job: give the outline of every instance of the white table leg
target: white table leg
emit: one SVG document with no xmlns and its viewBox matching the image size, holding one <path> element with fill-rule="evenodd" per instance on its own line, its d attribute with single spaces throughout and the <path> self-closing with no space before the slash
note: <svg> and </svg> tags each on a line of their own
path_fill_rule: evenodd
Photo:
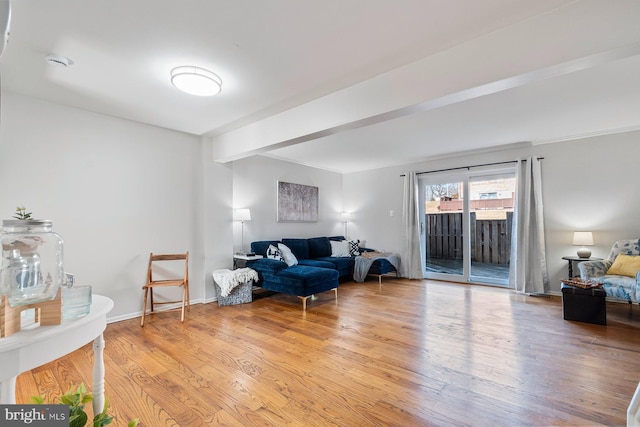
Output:
<svg viewBox="0 0 640 427">
<path fill-rule="evenodd" d="M 102 412 L 104 405 L 104 366 L 103 351 L 105 344 L 103 334 L 100 334 L 93 342 L 94 357 L 93 372 L 93 407 L 94 415 Z"/>
<path fill-rule="evenodd" d="M 16 404 L 15 394 L 15 390 L 16 382 L 17 377 L 13 377 L 0 382 L 0 404 Z"/>
</svg>

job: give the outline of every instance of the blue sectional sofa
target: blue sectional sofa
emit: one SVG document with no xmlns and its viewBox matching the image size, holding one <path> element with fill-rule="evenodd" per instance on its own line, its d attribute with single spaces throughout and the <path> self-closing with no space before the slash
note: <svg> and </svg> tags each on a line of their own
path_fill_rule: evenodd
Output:
<svg viewBox="0 0 640 427">
<path fill-rule="evenodd" d="M 345 240 L 343 236 L 333 236 L 331 237 L 319 237 L 303 239 L 297 238 L 285 238 L 280 241 L 256 241 L 251 243 L 251 249 L 255 254 L 264 256 L 264 258 L 247 262 L 247 266 L 257 271 L 259 278 L 257 285 L 268 290 L 297 296 L 303 300 L 303 309 L 306 309 L 306 300 L 314 294 L 330 290 L 334 290 L 337 299 L 337 289 L 340 278 L 352 278 L 355 261 L 355 257 L 332 257 L 331 241 L 340 241 Z M 267 258 L 267 252 L 270 246 L 277 247 L 279 243 L 288 247 L 296 258 L 297 264 L 289 266 L 283 261 Z M 380 275 L 395 271 L 395 267 L 388 261 L 384 259 L 379 259 L 374 262 L 370 269 L 370 274 Z M 366 251 L 371 249 L 361 248 Z"/>
</svg>

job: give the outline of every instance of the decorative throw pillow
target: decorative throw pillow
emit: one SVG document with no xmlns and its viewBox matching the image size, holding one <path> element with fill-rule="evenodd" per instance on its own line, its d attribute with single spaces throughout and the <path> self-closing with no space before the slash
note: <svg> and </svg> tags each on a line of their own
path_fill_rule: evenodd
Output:
<svg viewBox="0 0 640 427">
<path fill-rule="evenodd" d="M 289 266 L 297 265 L 298 264 L 298 260 L 297 259 L 290 249 L 290 248 L 283 244 L 282 243 L 278 243 L 278 249 L 285 263 Z"/>
<path fill-rule="evenodd" d="M 269 245 L 269 246 L 266 252 L 266 257 L 272 259 L 274 259 L 280 261 L 284 261 L 284 260 L 278 248 L 273 245 Z"/>
<path fill-rule="evenodd" d="M 640 271 L 640 256 L 633 256 L 629 255 L 619 254 L 614 261 L 614 262 L 607 272 L 606 274 L 611 275 L 620 275 L 624 276 L 635 277 L 637 272 Z"/>
<path fill-rule="evenodd" d="M 345 240 L 341 241 L 330 241 L 332 253 L 331 254 L 332 257 L 350 257 L 349 242 Z"/>
<path fill-rule="evenodd" d="M 359 245 L 360 241 L 358 240 L 350 240 L 348 241 L 349 247 L 349 252 L 351 256 L 356 256 L 360 255 L 360 250 Z"/>
</svg>

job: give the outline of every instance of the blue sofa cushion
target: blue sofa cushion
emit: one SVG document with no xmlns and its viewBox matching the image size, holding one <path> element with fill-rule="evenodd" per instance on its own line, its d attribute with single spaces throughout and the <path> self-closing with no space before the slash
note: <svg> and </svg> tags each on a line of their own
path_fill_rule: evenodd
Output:
<svg viewBox="0 0 640 427">
<path fill-rule="evenodd" d="M 247 261 L 246 266 L 260 272 L 275 274 L 287 268 L 288 268 L 287 264 L 283 261 L 267 258 L 261 258 L 263 259 L 253 260 Z"/>
<path fill-rule="evenodd" d="M 327 238 L 332 241 L 340 241 L 345 240 L 347 239 L 343 236 L 331 236 Z"/>
<path fill-rule="evenodd" d="M 317 237 L 308 239 L 309 254 L 312 259 L 327 257 L 331 256 L 331 248 L 330 241 L 328 237 Z"/>
<path fill-rule="evenodd" d="M 372 264 L 368 272 L 370 274 L 380 275 L 396 271 L 396 268 L 386 259 L 378 259 Z"/>
<path fill-rule="evenodd" d="M 338 287 L 338 272 L 334 270 L 299 265 L 295 265 L 282 270 L 277 276 L 277 280 L 273 280 L 263 285 L 263 288 L 277 292 L 288 293 L 286 294 L 301 296 L 308 296 Z"/>
<path fill-rule="evenodd" d="M 299 265 L 303 265 L 315 267 L 332 269 L 336 269 L 336 267 L 334 263 L 328 261 L 324 261 L 315 259 L 309 259 L 305 260 L 299 260 Z"/>
<path fill-rule="evenodd" d="M 291 249 L 292 252 L 298 260 L 305 259 L 309 259 L 310 257 L 308 241 L 307 239 L 301 239 L 283 238 L 282 243 Z"/>
<path fill-rule="evenodd" d="M 324 257 L 316 260 L 317 261 L 321 261 L 331 263 L 334 267 L 338 271 L 340 276 L 347 276 L 352 274 L 355 262 L 355 258 L 351 257 Z"/>
<path fill-rule="evenodd" d="M 266 253 L 269 246 L 272 245 L 276 247 L 278 246 L 279 241 L 255 241 L 251 243 L 251 251 L 258 255 L 262 255 L 262 256 L 266 257 Z"/>
</svg>

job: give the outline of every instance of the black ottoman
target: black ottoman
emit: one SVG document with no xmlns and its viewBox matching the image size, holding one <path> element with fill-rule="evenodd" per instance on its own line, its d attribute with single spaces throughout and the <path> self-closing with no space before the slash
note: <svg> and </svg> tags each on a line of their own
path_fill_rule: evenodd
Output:
<svg viewBox="0 0 640 427">
<path fill-rule="evenodd" d="M 562 294 L 563 314 L 564 320 L 576 321 L 602 325 L 606 325 L 606 305 L 605 301 L 606 295 L 605 291 L 601 288 L 582 289 L 582 288 L 570 286 L 562 282 L 561 287 Z"/>
</svg>

